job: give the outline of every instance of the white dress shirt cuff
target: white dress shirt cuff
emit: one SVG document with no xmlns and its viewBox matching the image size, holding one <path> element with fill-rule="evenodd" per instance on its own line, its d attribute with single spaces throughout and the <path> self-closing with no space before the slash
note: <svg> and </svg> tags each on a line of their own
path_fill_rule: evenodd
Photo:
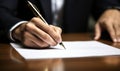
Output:
<svg viewBox="0 0 120 71">
<path fill-rule="evenodd" d="M 20 25 L 28 21 L 21 21 L 19 22 L 12 27 L 9 32 L 9 36 L 12 41 L 16 41 L 13 39 L 12 32 L 13 30 Z"/>
</svg>

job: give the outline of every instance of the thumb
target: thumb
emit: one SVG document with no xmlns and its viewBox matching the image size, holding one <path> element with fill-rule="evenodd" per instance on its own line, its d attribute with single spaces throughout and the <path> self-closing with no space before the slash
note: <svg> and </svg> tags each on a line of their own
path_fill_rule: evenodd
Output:
<svg viewBox="0 0 120 71">
<path fill-rule="evenodd" d="M 95 35 L 94 40 L 98 40 L 101 36 L 101 28 L 99 23 L 96 23 L 95 28 Z"/>
</svg>

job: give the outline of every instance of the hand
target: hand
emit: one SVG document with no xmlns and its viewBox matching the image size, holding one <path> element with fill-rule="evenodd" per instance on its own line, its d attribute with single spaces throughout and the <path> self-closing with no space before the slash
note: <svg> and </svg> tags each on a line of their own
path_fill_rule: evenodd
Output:
<svg viewBox="0 0 120 71">
<path fill-rule="evenodd" d="M 61 34 L 62 30 L 58 27 L 46 24 L 39 18 L 35 17 L 36 18 L 33 18 L 28 22 L 24 24 L 21 25 L 15 29 L 13 33 L 13 37 L 18 40 L 26 46 L 29 47 L 42 48 L 50 46 L 54 46 L 61 42 L 62 41 L 61 36 Z"/>
<path fill-rule="evenodd" d="M 101 34 L 102 31 L 107 30 L 110 35 L 110 36 L 114 43 L 115 42 L 120 42 L 120 12 L 118 10 L 114 9 L 108 9 L 110 10 L 105 11 L 97 22 L 95 26 L 95 35 L 94 39 L 97 40 L 100 38 Z"/>
</svg>

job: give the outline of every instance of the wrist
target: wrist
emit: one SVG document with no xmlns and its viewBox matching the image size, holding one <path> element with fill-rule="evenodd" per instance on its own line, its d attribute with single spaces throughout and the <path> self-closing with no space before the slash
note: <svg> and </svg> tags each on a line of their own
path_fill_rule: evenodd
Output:
<svg viewBox="0 0 120 71">
<path fill-rule="evenodd" d="M 24 23 L 22 24 L 17 27 L 16 28 L 15 30 L 14 28 L 12 35 L 13 33 L 13 38 L 18 41 L 20 41 L 24 38 L 22 37 L 24 34 L 26 23 Z"/>
<path fill-rule="evenodd" d="M 16 29 L 22 24 L 28 22 L 26 21 L 21 21 L 17 23 L 10 29 L 9 33 L 9 37 L 12 41 L 16 41 L 14 34 L 15 30 Z"/>
</svg>

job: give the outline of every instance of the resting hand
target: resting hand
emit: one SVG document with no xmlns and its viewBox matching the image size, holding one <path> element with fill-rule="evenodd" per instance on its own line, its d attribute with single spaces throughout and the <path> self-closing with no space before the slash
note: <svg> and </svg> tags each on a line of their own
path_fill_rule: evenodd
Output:
<svg viewBox="0 0 120 71">
<path fill-rule="evenodd" d="M 100 38 L 101 34 L 102 31 L 107 30 L 110 35 L 110 36 L 114 43 L 115 42 L 120 42 L 120 12 L 118 10 L 112 9 L 108 9 L 110 10 L 105 11 L 98 21 L 97 22 L 95 26 L 95 35 L 94 39 L 97 40 Z"/>
<path fill-rule="evenodd" d="M 50 46 L 54 46 L 61 42 L 62 41 L 61 36 L 61 34 L 62 30 L 58 27 L 46 24 L 42 21 L 41 20 L 41 19 L 36 17 L 34 18 L 33 18 L 28 22 L 25 24 L 23 24 L 16 28 L 13 33 L 13 37 L 18 40 L 26 46 L 29 47 L 42 48 Z"/>
</svg>

